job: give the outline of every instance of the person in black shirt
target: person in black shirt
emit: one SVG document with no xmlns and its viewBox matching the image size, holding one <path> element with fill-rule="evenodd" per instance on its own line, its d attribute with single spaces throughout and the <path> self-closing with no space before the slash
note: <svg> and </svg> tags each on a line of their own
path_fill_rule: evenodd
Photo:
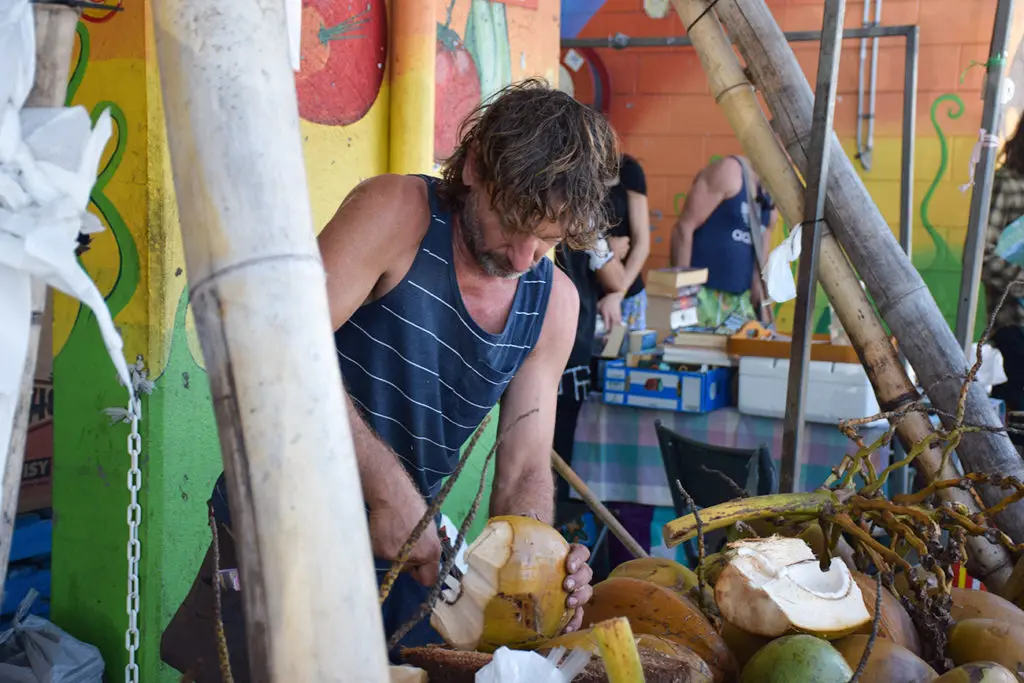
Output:
<svg viewBox="0 0 1024 683">
<path fill-rule="evenodd" d="M 595 353 L 595 336 L 597 315 L 601 314 L 606 330 L 621 322 L 621 311 L 617 306 L 598 313 L 598 300 L 608 292 L 620 293 L 626 288 L 625 270 L 621 261 L 613 255 L 603 237 L 593 249 L 585 251 L 572 250 L 561 243 L 555 250 L 555 264 L 567 274 L 577 288 L 580 300 L 576 338 L 560 383 L 556 412 L 556 421 L 553 448 L 564 460 L 571 464 L 575 429 L 580 407 L 589 395 L 591 375 L 591 361 Z M 564 480 L 559 478 L 557 482 L 557 502 L 568 501 L 569 490 Z"/>
<path fill-rule="evenodd" d="M 623 320 L 632 331 L 646 329 L 646 292 L 641 272 L 650 253 L 650 221 L 645 174 L 639 162 L 629 155 L 621 155 L 618 182 L 610 188 L 606 204 L 611 217 L 608 241 L 612 251 L 623 263 L 626 286 L 621 291 L 607 293 L 599 302 L 599 310 L 606 312 L 612 308 L 620 307 Z"/>
</svg>

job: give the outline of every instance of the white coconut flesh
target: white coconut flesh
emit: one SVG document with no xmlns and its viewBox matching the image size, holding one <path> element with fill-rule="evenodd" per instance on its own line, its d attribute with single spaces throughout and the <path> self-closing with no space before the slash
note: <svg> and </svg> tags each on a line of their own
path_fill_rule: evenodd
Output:
<svg viewBox="0 0 1024 683">
<path fill-rule="evenodd" d="M 739 628 L 762 636 L 773 637 L 795 630 L 825 636 L 848 633 L 871 620 L 864 603 L 861 592 L 844 561 L 833 556 L 828 571 L 823 572 L 810 547 L 801 539 L 776 537 L 762 539 L 750 539 L 730 544 L 730 560 L 715 585 L 716 602 L 724 618 Z"/>
<path fill-rule="evenodd" d="M 467 567 L 461 582 L 462 590 L 453 604 L 438 600 L 431 618 L 431 624 L 447 643 L 460 650 L 476 650 L 483 634 L 485 609 L 498 592 L 500 570 L 511 560 L 514 531 L 511 524 L 501 521 L 492 521 L 468 548 L 465 556 Z"/>
</svg>

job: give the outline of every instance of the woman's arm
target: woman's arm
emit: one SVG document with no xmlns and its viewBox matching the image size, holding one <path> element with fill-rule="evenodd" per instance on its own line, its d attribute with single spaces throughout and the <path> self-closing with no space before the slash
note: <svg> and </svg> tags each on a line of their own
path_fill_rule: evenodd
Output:
<svg viewBox="0 0 1024 683">
<path fill-rule="evenodd" d="M 648 200 L 646 195 L 633 191 L 627 191 L 628 209 L 631 237 L 630 250 L 624 262 L 626 289 L 634 282 L 639 275 L 650 254 L 650 222 Z"/>
</svg>

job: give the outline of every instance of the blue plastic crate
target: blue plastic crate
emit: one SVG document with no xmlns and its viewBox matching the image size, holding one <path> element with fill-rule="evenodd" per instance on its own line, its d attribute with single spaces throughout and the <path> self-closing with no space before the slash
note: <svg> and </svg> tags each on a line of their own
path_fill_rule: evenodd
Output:
<svg viewBox="0 0 1024 683">
<path fill-rule="evenodd" d="M 705 413 L 729 405 L 731 401 L 731 381 L 734 369 L 729 367 L 711 368 L 702 372 L 657 370 L 642 368 L 628 368 L 622 360 L 611 362 L 606 366 L 603 393 L 605 403 L 680 412 Z"/>
</svg>

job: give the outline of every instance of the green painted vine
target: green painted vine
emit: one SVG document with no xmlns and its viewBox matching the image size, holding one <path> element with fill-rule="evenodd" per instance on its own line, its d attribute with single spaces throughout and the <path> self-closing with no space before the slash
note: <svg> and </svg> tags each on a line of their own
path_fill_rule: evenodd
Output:
<svg viewBox="0 0 1024 683">
<path fill-rule="evenodd" d="M 931 201 L 947 169 L 949 158 L 949 143 L 937 117 L 939 107 L 946 103 L 950 104 L 946 114 L 950 119 L 955 120 L 962 116 L 965 110 L 965 104 L 957 94 L 950 93 L 939 96 L 933 103 L 930 112 L 931 122 L 938 136 L 940 147 L 940 158 L 939 167 L 920 205 L 920 221 L 933 243 L 935 251 L 933 266 L 939 266 L 947 264 L 959 266 L 946 242 L 930 220 L 929 209 Z"/>
<path fill-rule="evenodd" d="M 123 160 L 128 142 L 128 125 L 124 112 L 115 102 L 101 101 L 95 105 L 89 115 L 94 125 L 103 111 L 108 108 L 114 124 L 114 148 L 106 163 L 99 172 L 90 196 L 91 203 L 112 232 L 119 254 L 119 264 L 117 277 L 106 301 L 112 317 L 116 317 L 130 301 L 138 287 L 140 272 L 140 258 L 136 244 L 126 223 L 114 204 L 105 194 L 105 189 Z M 79 44 L 78 57 L 70 75 L 65 105 L 70 107 L 86 74 L 91 48 L 88 27 L 80 21 L 75 29 Z M 74 336 L 81 327 L 80 323 L 83 308 L 79 307 L 78 315 L 72 328 L 70 336 Z"/>
</svg>

